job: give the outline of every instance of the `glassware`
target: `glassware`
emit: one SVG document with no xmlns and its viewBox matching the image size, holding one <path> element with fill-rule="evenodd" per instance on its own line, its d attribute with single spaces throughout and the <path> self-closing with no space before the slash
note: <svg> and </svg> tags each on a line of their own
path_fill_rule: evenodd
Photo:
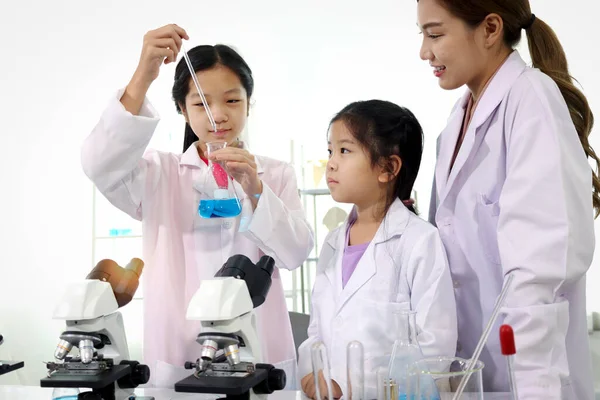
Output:
<svg viewBox="0 0 600 400">
<path fill-rule="evenodd" d="M 207 175 L 206 194 L 208 198 L 201 199 L 198 210 L 200 216 L 207 219 L 212 218 L 229 218 L 238 216 L 242 209 L 241 204 L 236 192 L 232 179 L 227 172 L 223 164 L 209 160 L 208 163 L 209 171 Z M 208 157 L 212 152 L 227 147 L 227 142 L 208 142 L 206 145 L 206 153 Z"/>
</svg>

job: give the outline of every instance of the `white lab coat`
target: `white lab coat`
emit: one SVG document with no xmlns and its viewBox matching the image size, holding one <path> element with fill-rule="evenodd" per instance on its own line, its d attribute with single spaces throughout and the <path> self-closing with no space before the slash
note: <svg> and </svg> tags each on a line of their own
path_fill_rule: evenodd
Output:
<svg viewBox="0 0 600 400">
<path fill-rule="evenodd" d="M 198 205 L 201 198 L 214 191 L 207 165 L 200 159 L 196 147 L 192 146 L 182 155 L 146 149 L 160 119 L 149 100 L 145 100 L 139 115 L 128 113 L 120 102 L 122 89 L 110 101 L 99 122 L 82 146 L 82 163 L 85 173 L 111 203 L 134 218 L 142 221 L 144 270 L 142 277 L 144 288 L 144 361 L 151 369 L 151 385 L 158 387 L 172 387 L 174 383 L 190 374 L 183 366 L 185 362 L 197 359 L 201 349 L 195 338 L 201 330 L 200 321 L 187 321 L 186 309 L 202 280 L 211 279 L 227 259 L 234 254 L 244 254 L 256 263 L 264 253 L 274 258 L 277 266 L 272 275 L 272 284 L 265 302 L 255 310 L 263 360 L 285 370 L 288 376 L 287 389 L 295 389 L 296 351 L 286 305 L 282 280 L 278 268 L 294 269 L 302 264 L 313 248 L 313 234 L 302 207 L 292 165 L 266 157 L 256 156 L 257 172 L 263 183 L 263 191 L 255 210 L 239 184 L 233 183 L 244 209 L 237 218 L 205 219 L 198 216 Z M 245 215 L 245 228 L 239 231 Z"/>
<path fill-rule="evenodd" d="M 398 336 L 395 330 L 394 312 L 411 309 L 416 312 L 418 339 L 425 356 L 454 355 L 457 337 L 456 309 L 451 279 L 443 246 L 438 233 L 434 227 L 411 212 L 397 199 L 391 207 L 346 285 L 342 289 L 342 262 L 348 221 L 327 236 L 319 259 L 313 292 L 311 317 L 308 333 L 309 337 L 299 348 L 299 379 L 312 372 L 310 351 L 313 343 L 320 340 L 327 346 L 333 378 L 345 394 L 346 388 L 346 345 L 355 339 L 363 343 L 365 354 L 365 382 L 367 389 L 367 398 L 376 398 L 376 369 L 387 365 L 386 355 L 390 355 L 394 340 Z"/>
<path fill-rule="evenodd" d="M 500 318 L 482 354 L 484 387 L 487 391 L 508 391 L 506 359 L 500 353 L 498 327 L 503 321 L 514 328 L 517 351 L 515 367 L 520 399 L 565 399 L 588 400 L 594 399 L 585 309 L 585 275 L 590 265 L 594 249 L 591 172 L 564 100 L 554 81 L 538 70 L 528 67 L 515 50 L 490 82 L 474 113 L 452 171 L 448 171 L 464 116 L 468 93 L 454 107 L 447 126 L 440 136 L 430 219 L 435 220 L 446 249 L 455 286 L 459 332 L 458 356 L 470 357 L 489 318 L 506 275 L 512 271 L 514 278 L 504 309 L 505 318 Z"/>
</svg>

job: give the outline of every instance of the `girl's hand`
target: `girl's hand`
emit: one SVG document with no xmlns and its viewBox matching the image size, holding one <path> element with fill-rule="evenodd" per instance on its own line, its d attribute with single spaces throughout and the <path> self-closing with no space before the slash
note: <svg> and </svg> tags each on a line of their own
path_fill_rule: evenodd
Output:
<svg viewBox="0 0 600 400">
<path fill-rule="evenodd" d="M 182 39 L 189 39 L 185 30 L 175 24 L 171 24 L 146 33 L 138 66 L 120 101 L 124 106 L 126 110 L 135 115 L 138 115 L 149 88 L 153 81 L 158 77 L 160 68 L 163 63 L 168 64 L 177 60 L 177 56 L 181 48 Z"/>
<path fill-rule="evenodd" d="M 301 381 L 301 388 L 304 393 L 311 399 L 316 400 L 321 400 L 316 398 L 316 390 L 314 382 L 314 374 L 310 373 L 304 377 Z M 327 386 L 323 374 L 321 370 L 319 373 L 319 390 L 322 397 L 327 398 L 328 394 Z M 341 389 L 338 384 L 335 380 L 331 380 L 333 400 L 341 399 L 342 393 Z"/>
<path fill-rule="evenodd" d="M 227 147 L 213 152 L 207 157 L 212 161 L 225 166 L 228 172 L 242 187 L 244 191 L 251 200 L 254 208 L 258 202 L 256 195 L 262 194 L 263 186 L 262 181 L 258 178 L 257 167 L 255 160 L 255 156 L 251 154 L 246 150 L 234 147 Z"/>
</svg>

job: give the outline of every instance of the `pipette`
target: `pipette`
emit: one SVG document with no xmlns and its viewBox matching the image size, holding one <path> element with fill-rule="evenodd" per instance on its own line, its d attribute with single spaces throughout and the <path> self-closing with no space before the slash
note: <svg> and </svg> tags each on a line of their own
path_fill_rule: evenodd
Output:
<svg viewBox="0 0 600 400">
<path fill-rule="evenodd" d="M 201 99 L 208 117 L 210 123 L 214 133 L 217 131 L 217 126 L 209 107 L 204 94 L 198 80 L 196 75 L 195 70 L 190 60 L 184 45 L 182 42 L 181 49 L 185 60 L 198 93 Z"/>
<path fill-rule="evenodd" d="M 518 397 L 516 383 L 514 375 L 513 361 L 513 357 L 516 353 L 516 349 L 513 328 L 509 325 L 505 324 L 501 326 L 499 331 L 501 348 L 502 354 L 507 357 L 507 364 L 509 376 L 509 382 L 511 389 L 512 400 L 518 400 Z"/>
<path fill-rule="evenodd" d="M 467 367 L 467 374 L 463 375 L 459 385 L 452 399 L 453 400 L 458 400 L 462 394 L 471 375 L 471 372 L 476 364 L 488 338 L 492 328 L 496 321 L 500 310 L 504 303 L 507 294 L 514 276 L 510 273 L 506 279 L 504 286 L 498 298 L 490 319 L 477 345 L 473 355 Z"/>
</svg>

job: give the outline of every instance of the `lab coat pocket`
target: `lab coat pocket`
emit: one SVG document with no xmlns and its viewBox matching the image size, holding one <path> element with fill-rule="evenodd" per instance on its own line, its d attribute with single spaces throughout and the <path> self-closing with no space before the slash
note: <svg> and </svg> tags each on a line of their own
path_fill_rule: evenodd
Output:
<svg viewBox="0 0 600 400">
<path fill-rule="evenodd" d="M 500 266 L 501 262 L 498 245 L 497 234 L 498 217 L 500 212 L 500 208 L 498 202 L 490 202 L 485 195 L 480 194 L 477 202 L 476 209 L 478 228 L 478 235 L 481 241 L 483 251 L 488 260 L 493 263 Z"/>
<path fill-rule="evenodd" d="M 394 341 L 399 337 L 399 323 L 400 319 L 398 314 L 402 311 L 410 310 L 410 302 L 389 302 L 375 301 L 371 299 L 360 299 L 361 308 L 360 319 L 356 321 L 356 326 L 360 332 L 360 339 L 363 344 L 365 351 L 365 357 L 377 356 L 391 353 Z"/>
</svg>

